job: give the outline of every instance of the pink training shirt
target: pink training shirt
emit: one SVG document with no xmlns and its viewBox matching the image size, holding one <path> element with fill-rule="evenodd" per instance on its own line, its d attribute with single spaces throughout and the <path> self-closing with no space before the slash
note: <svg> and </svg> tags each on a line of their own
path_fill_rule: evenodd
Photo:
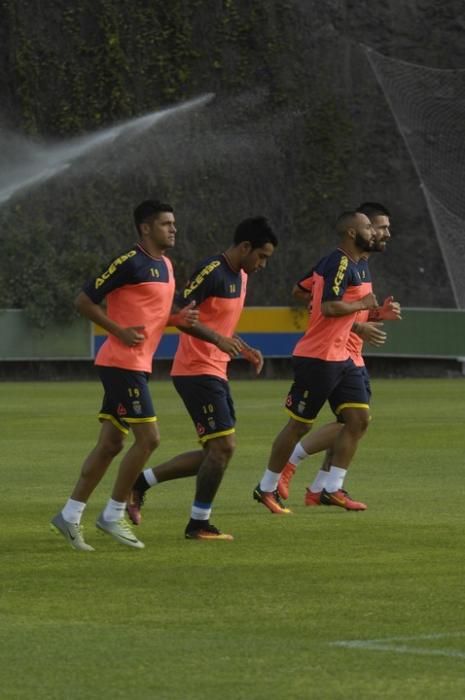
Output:
<svg viewBox="0 0 465 700">
<path fill-rule="evenodd" d="M 116 367 L 129 370 L 151 372 L 152 368 L 153 355 L 157 348 L 168 321 L 172 308 L 175 286 L 172 264 L 167 257 L 154 258 L 147 253 L 141 245 L 136 246 L 112 261 L 101 274 L 84 286 L 83 290 L 94 303 L 101 303 L 105 298 L 108 317 L 123 327 L 144 326 L 145 341 L 133 347 L 128 347 L 110 333 L 97 353 L 95 364 L 101 366 Z"/>
<path fill-rule="evenodd" d="M 347 346 L 351 329 L 356 317 L 356 312 L 340 317 L 325 317 L 321 311 L 321 304 L 326 301 L 357 301 L 366 295 L 366 288 L 363 284 L 356 262 L 348 257 L 344 251 L 337 249 L 317 263 L 311 274 L 313 278 L 312 282 L 307 282 L 309 275 L 298 283 L 301 288 L 312 291 L 312 311 L 307 331 L 296 345 L 292 355 L 320 359 L 328 361 L 343 361 L 349 358 L 350 354 Z"/>
<path fill-rule="evenodd" d="M 244 306 L 248 275 L 242 270 L 234 271 L 222 253 L 208 258 L 198 265 L 185 287 L 176 298 L 177 305 L 185 306 L 195 299 L 199 314 L 199 321 L 220 334 L 231 337 L 234 333 Z M 181 334 L 171 370 L 171 376 L 211 375 L 227 380 L 227 372 L 230 356 L 219 349 L 213 344 L 185 334 Z"/>
</svg>

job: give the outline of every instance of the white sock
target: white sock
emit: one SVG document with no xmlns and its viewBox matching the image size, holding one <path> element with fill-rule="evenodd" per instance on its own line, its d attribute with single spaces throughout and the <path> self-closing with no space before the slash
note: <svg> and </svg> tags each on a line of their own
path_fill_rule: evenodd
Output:
<svg viewBox="0 0 465 700">
<path fill-rule="evenodd" d="M 260 490 L 267 492 L 274 492 L 277 488 L 278 483 L 280 474 L 273 472 L 267 468 L 264 474 L 260 483 Z"/>
<path fill-rule="evenodd" d="M 335 466 L 331 466 L 327 478 L 325 489 L 330 493 L 334 493 L 342 488 L 347 471 L 346 469 L 340 468 Z"/>
<path fill-rule="evenodd" d="M 67 522 L 78 525 L 80 523 L 82 515 L 86 506 L 86 503 L 81 502 L 74 500 L 70 498 L 65 505 L 61 513 L 63 517 Z"/>
<path fill-rule="evenodd" d="M 117 502 L 110 498 L 104 510 L 103 515 L 103 519 L 108 522 L 113 522 L 121 520 L 124 516 L 126 507 L 126 502 Z"/>
<path fill-rule="evenodd" d="M 195 520 L 209 520 L 211 513 L 212 509 L 210 504 L 205 504 L 195 501 L 192 506 L 191 513 L 191 518 Z"/>
<path fill-rule="evenodd" d="M 295 447 L 288 461 L 296 467 L 300 464 L 300 462 L 309 456 L 303 447 L 300 441 Z"/>
<path fill-rule="evenodd" d="M 309 486 L 309 490 L 314 493 L 319 493 L 324 489 L 328 490 L 327 485 L 328 477 L 330 472 L 320 469 L 316 476 L 314 480 Z"/>
<path fill-rule="evenodd" d="M 158 481 L 152 469 L 144 469 L 143 474 L 145 479 L 149 485 L 149 486 L 153 486 L 157 484 L 159 482 Z"/>
</svg>

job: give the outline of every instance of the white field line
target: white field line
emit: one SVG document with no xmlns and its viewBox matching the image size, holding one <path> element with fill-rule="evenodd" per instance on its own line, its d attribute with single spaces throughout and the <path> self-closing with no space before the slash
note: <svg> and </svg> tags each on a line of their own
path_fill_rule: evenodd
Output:
<svg viewBox="0 0 465 700">
<path fill-rule="evenodd" d="M 465 658 L 465 652 L 458 651 L 454 649 L 442 648 L 425 648 L 412 646 L 404 642 L 412 642 L 424 640 L 433 640 L 448 639 L 460 637 L 465 637 L 465 632 L 457 633 L 443 633 L 413 636 L 366 640 L 342 640 L 330 643 L 330 646 L 342 647 L 344 648 L 391 652 L 402 654 L 409 654 L 439 656 L 443 656 L 451 658 Z"/>
</svg>

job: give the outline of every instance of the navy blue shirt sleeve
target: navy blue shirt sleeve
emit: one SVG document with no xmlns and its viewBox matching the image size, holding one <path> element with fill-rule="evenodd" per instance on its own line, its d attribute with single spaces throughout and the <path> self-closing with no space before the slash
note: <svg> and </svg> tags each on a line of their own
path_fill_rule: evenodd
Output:
<svg viewBox="0 0 465 700">
<path fill-rule="evenodd" d="M 348 286 L 355 286 L 360 284 L 360 281 L 354 270 L 354 265 L 347 256 L 341 253 L 340 255 L 332 255 L 327 259 L 327 263 L 323 271 L 324 285 L 322 297 L 322 302 L 329 301 L 340 301 Z"/>
<path fill-rule="evenodd" d="M 183 289 L 175 295 L 175 303 L 181 308 L 194 301 L 198 307 L 203 301 L 211 296 L 215 296 L 218 285 L 222 280 L 221 269 L 221 259 L 215 258 L 206 261 L 197 267 Z"/>
<path fill-rule="evenodd" d="M 115 289 L 131 282 L 133 278 L 133 259 L 138 252 L 134 249 L 112 260 L 96 278 L 90 280 L 81 288 L 94 303 L 99 304 L 105 298 L 107 294 Z"/>
</svg>

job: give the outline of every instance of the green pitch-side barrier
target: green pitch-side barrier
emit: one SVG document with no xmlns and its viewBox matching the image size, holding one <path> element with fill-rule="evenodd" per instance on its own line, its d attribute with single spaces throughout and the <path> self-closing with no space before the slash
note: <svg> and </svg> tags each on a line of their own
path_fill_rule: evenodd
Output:
<svg viewBox="0 0 465 700">
<path fill-rule="evenodd" d="M 383 324 L 388 336 L 386 344 L 380 348 L 373 348 L 367 345 L 364 349 L 366 355 L 374 355 L 396 357 L 413 357 L 437 359 L 457 359 L 465 362 L 465 311 L 453 309 L 437 309 L 407 308 L 402 310 L 402 321 L 388 321 Z"/>
<path fill-rule="evenodd" d="M 407 308 L 402 310 L 403 320 L 385 322 L 384 327 L 388 335 L 387 343 L 379 349 L 366 345 L 364 354 L 368 356 L 444 359 L 457 359 L 465 363 L 465 311 L 452 309 Z M 28 321 L 23 311 L 13 310 L 0 310 L 0 361 L 17 360 L 32 360 L 91 359 L 105 338 L 105 332 L 85 320 L 79 318 L 71 324 L 53 324 L 42 330 L 35 327 Z M 246 307 L 243 313 L 237 330 L 246 341 L 262 350 L 265 357 L 286 357 L 291 355 L 295 344 L 305 331 L 308 321 L 307 309 L 300 307 Z M 156 356 L 162 359 L 172 358 L 177 345 L 177 330 L 170 328 L 163 338 Z"/>
<path fill-rule="evenodd" d="M 86 319 L 78 318 L 70 324 L 52 324 L 43 330 L 33 325 L 22 310 L 0 310 L 0 361 L 37 360 L 79 360 L 92 358 L 92 340 L 91 325 Z"/>
</svg>

